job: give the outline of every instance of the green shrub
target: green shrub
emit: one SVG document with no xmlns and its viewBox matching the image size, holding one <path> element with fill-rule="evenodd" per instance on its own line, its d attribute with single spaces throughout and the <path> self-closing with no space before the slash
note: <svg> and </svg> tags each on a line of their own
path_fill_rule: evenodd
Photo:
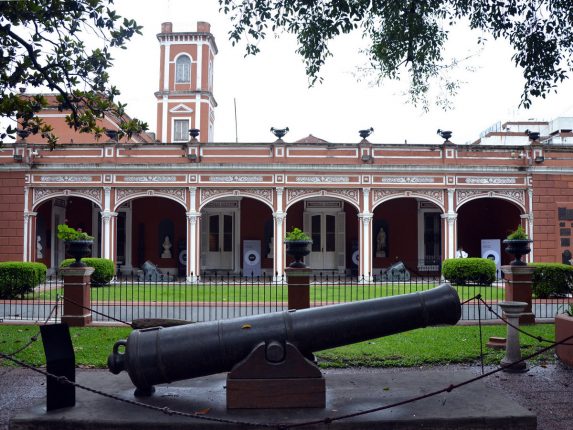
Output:
<svg viewBox="0 0 573 430">
<path fill-rule="evenodd" d="M 573 266 L 559 263 L 530 263 L 530 266 L 535 268 L 532 279 L 532 293 L 538 298 L 561 297 L 565 296 L 573 292 Z"/>
<path fill-rule="evenodd" d="M 446 280 L 455 285 L 465 285 L 468 283 L 483 285 L 489 285 L 496 280 L 496 266 L 494 261 L 486 258 L 457 258 L 444 260 L 442 267 L 442 274 Z"/>
<path fill-rule="evenodd" d="M 27 262 L 0 262 L 0 299 L 9 299 L 20 298 L 27 293 L 33 290 L 33 288 L 45 281 L 47 268 L 43 263 Z"/>
<path fill-rule="evenodd" d="M 113 277 L 115 273 L 115 267 L 113 261 L 109 259 L 99 258 L 82 258 L 81 261 L 91 268 L 92 266 L 95 270 L 91 276 L 91 282 L 92 286 L 100 286 L 105 285 L 109 283 Z M 67 267 L 76 260 L 74 259 L 65 259 L 60 265 L 60 267 Z"/>
</svg>

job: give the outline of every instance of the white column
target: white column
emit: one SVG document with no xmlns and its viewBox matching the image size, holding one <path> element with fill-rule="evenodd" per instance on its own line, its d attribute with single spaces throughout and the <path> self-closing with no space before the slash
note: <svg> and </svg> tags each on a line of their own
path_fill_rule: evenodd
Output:
<svg viewBox="0 0 573 430">
<path fill-rule="evenodd" d="M 187 221 L 187 255 L 186 276 L 187 282 L 197 282 L 200 276 L 199 271 L 198 257 L 200 252 L 199 247 L 199 236 L 198 231 L 201 212 L 191 211 L 186 213 Z"/>
<path fill-rule="evenodd" d="M 372 278 L 372 262 L 371 258 L 372 250 L 371 240 L 372 232 L 372 223 L 373 213 L 367 212 L 363 213 L 359 213 L 358 216 L 360 223 L 359 227 L 360 233 L 360 255 L 359 276 L 367 282 L 370 282 Z"/>
<path fill-rule="evenodd" d="M 279 281 L 283 279 L 284 273 L 285 258 L 284 255 L 284 245 L 283 240 L 285 233 L 285 225 L 286 213 L 281 211 L 273 212 L 274 224 L 273 248 L 274 252 L 274 271 L 275 281 Z"/>
<path fill-rule="evenodd" d="M 102 257 L 107 259 L 111 259 L 115 260 L 113 251 L 112 242 L 112 233 L 111 216 L 117 216 L 117 213 L 111 213 L 111 187 L 103 187 L 104 194 L 103 207 L 103 211 L 101 212 L 102 222 L 102 232 L 101 243 Z"/>
<path fill-rule="evenodd" d="M 525 230 L 530 240 L 532 240 L 530 246 L 531 252 L 525 256 L 527 262 L 534 262 L 534 254 L 533 231 L 533 213 L 527 213 L 522 215 L 521 213 L 520 218 L 525 221 Z"/>
<path fill-rule="evenodd" d="M 31 212 L 25 211 L 24 213 L 23 250 L 23 261 L 33 261 L 34 252 L 35 248 L 35 234 L 36 212 Z"/>
<path fill-rule="evenodd" d="M 23 261 L 29 261 L 30 236 L 29 221 L 29 214 L 30 214 L 28 205 L 29 201 L 29 187 L 25 185 L 24 190 L 24 209 L 23 214 L 24 214 L 23 237 Z"/>
<path fill-rule="evenodd" d="M 532 240 L 530 246 L 531 252 L 527 256 L 529 262 L 535 262 L 534 255 L 534 226 L 533 203 L 533 189 L 529 187 L 528 192 L 529 197 L 528 206 L 529 213 L 527 214 L 527 218 L 529 222 L 527 231 L 530 240 Z"/>
<path fill-rule="evenodd" d="M 445 239 L 446 246 L 444 258 L 445 259 L 455 258 L 455 252 L 456 242 L 455 233 L 457 225 L 457 213 L 447 213 L 445 214 L 441 214 L 441 218 L 446 221 L 446 226 Z"/>
</svg>

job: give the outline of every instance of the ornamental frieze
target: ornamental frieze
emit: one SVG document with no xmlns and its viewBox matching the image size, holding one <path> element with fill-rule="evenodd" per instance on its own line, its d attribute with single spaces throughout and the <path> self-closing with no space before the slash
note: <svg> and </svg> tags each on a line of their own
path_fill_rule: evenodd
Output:
<svg viewBox="0 0 573 430">
<path fill-rule="evenodd" d="M 525 190 L 471 190 L 461 189 L 456 191 L 457 208 L 464 202 L 471 199 L 483 197 L 500 197 L 515 201 L 525 206 Z"/>
<path fill-rule="evenodd" d="M 297 199 L 302 196 L 312 194 L 320 194 L 320 190 L 318 189 L 306 189 L 302 188 L 304 189 L 287 189 L 287 193 L 286 200 L 287 204 L 296 199 Z"/>
<path fill-rule="evenodd" d="M 350 177 L 346 176 L 297 176 L 295 178 L 295 182 L 300 183 L 350 183 Z"/>
<path fill-rule="evenodd" d="M 336 197 L 338 196 L 342 196 L 359 206 L 359 189 L 313 189 L 304 188 L 300 189 L 286 189 L 286 203 L 288 204 L 293 201 L 298 199 L 303 196 L 332 196 Z"/>
<path fill-rule="evenodd" d="M 509 185 L 518 183 L 516 177 L 466 177 L 464 183 L 474 185 L 474 184 L 483 185 L 505 185 L 509 184 Z"/>
<path fill-rule="evenodd" d="M 412 183 L 417 184 L 423 184 L 434 183 L 434 177 L 414 176 L 398 177 L 400 176 L 385 176 L 381 177 L 376 177 L 374 181 L 378 183 L 391 184 L 408 184 Z"/>
<path fill-rule="evenodd" d="M 156 183 L 173 182 L 177 182 L 177 176 L 153 175 L 130 175 L 128 176 L 124 176 L 123 179 L 124 182 L 141 183 Z"/>
<path fill-rule="evenodd" d="M 339 195 L 343 196 L 357 204 L 359 207 L 359 190 L 357 189 L 328 189 L 330 190 L 326 190 L 326 194 L 331 195 Z"/>
<path fill-rule="evenodd" d="M 226 182 L 233 183 L 242 183 L 259 182 L 263 182 L 264 180 L 263 176 L 253 176 L 225 175 L 220 176 L 209 176 L 208 179 L 209 182 L 228 183 Z"/>
<path fill-rule="evenodd" d="M 119 203 L 124 201 L 135 195 L 142 195 L 159 197 L 164 196 L 169 196 L 174 198 L 184 203 L 187 201 L 187 196 L 185 188 L 156 188 L 152 189 L 134 188 L 116 188 L 116 202 Z"/>
<path fill-rule="evenodd" d="M 243 188 L 239 189 L 221 188 L 201 188 L 200 193 L 200 202 L 204 202 L 216 196 L 221 195 L 247 196 L 254 196 L 258 197 L 272 205 L 274 199 L 273 196 L 273 188 Z"/>
<path fill-rule="evenodd" d="M 93 181 L 93 176 L 64 175 L 52 175 L 50 176 L 40 176 L 40 182 L 45 183 L 84 183 Z"/>
<path fill-rule="evenodd" d="M 76 188 L 72 189 L 54 188 L 33 188 L 33 201 L 34 203 L 44 199 L 50 196 L 62 196 L 74 195 L 85 196 L 90 198 L 98 202 L 102 201 L 102 188 Z"/>
<path fill-rule="evenodd" d="M 444 200 L 444 190 L 428 189 L 411 190 L 393 189 L 373 189 L 372 194 L 373 206 L 377 205 L 377 204 L 391 196 L 413 197 L 417 197 L 426 198 L 432 201 L 441 203 L 443 206 Z"/>
</svg>

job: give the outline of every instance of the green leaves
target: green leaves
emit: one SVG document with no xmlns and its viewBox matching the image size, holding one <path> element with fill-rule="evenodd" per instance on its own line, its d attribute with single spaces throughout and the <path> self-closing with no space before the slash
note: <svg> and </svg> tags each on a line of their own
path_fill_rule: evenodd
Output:
<svg viewBox="0 0 573 430">
<path fill-rule="evenodd" d="M 96 118 L 102 118 L 106 111 L 117 116 L 121 123 L 127 122 L 126 128 L 130 133 L 146 131 L 147 125 L 135 119 L 129 119 L 120 114 L 114 99 L 119 93 L 116 88 L 110 85 L 108 70 L 112 65 L 112 58 L 108 47 L 122 47 L 136 34 L 141 34 L 141 27 L 134 20 L 120 17 L 113 8 L 113 0 L 81 0 L 73 1 L 27 0 L 27 1 L 0 2 L 0 116 L 16 119 L 24 130 L 42 134 L 52 148 L 58 140 L 50 128 L 35 116 L 47 104 L 34 102 L 34 98 L 19 96 L 20 88 L 27 92 L 33 92 L 41 88 L 47 88 L 58 94 L 59 110 L 72 110 L 66 122 L 77 131 L 97 134 Z M 96 35 L 101 45 L 89 51 L 83 41 L 87 34 Z M 8 137 L 15 138 L 13 127 L 1 134 L 0 144 Z"/>
<path fill-rule="evenodd" d="M 478 2 L 466 0 L 413 0 L 399 1 L 377 0 L 335 0 L 327 1 L 305 0 L 219 0 L 220 10 L 231 17 L 234 27 L 229 36 L 234 45 L 245 40 L 247 56 L 260 52 L 256 43 L 267 36 L 267 31 L 278 32 L 282 31 L 296 35 L 298 44 L 297 52 L 302 55 L 311 85 L 320 79 L 320 71 L 330 53 L 328 46 L 329 41 L 338 35 L 358 29 L 371 41 L 368 57 L 372 73 L 380 79 L 400 79 L 405 73 L 410 79 L 409 99 L 415 104 L 426 103 L 432 81 L 441 81 L 446 92 L 455 93 L 460 84 L 443 79 L 450 68 L 460 63 L 459 59 L 447 60 L 443 53 L 448 39 L 448 28 L 463 20 L 469 21 L 469 26 L 491 36 L 508 40 L 514 49 L 513 62 L 522 69 L 525 82 L 520 105 L 529 108 L 533 97 L 543 97 L 555 90 L 560 82 L 567 78 L 573 67 L 573 2 L 566 0 L 541 0 L 534 2 L 527 0 L 483 0 Z M 478 45 L 486 42 L 485 38 L 480 36 L 476 41 Z"/>
</svg>

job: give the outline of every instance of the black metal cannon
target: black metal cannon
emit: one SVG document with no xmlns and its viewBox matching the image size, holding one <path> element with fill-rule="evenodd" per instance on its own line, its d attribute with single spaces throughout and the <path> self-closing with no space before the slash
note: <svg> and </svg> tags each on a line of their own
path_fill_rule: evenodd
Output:
<svg viewBox="0 0 573 430">
<path fill-rule="evenodd" d="M 277 373 L 288 377 L 299 372 L 293 367 L 283 366 L 282 374 L 280 363 L 286 363 L 300 352 L 297 363 L 314 352 L 428 326 L 457 323 L 461 315 L 461 305 L 456 291 L 447 283 L 431 290 L 409 294 L 302 310 L 295 310 L 225 320 L 164 328 L 154 328 L 132 331 L 127 340 L 117 341 L 107 362 L 110 370 L 114 375 L 126 369 L 139 394 L 151 394 L 154 385 L 197 377 L 231 370 L 240 378 L 251 378 L 259 372 L 264 378 Z M 292 381 L 284 385 L 292 388 Z"/>
</svg>

